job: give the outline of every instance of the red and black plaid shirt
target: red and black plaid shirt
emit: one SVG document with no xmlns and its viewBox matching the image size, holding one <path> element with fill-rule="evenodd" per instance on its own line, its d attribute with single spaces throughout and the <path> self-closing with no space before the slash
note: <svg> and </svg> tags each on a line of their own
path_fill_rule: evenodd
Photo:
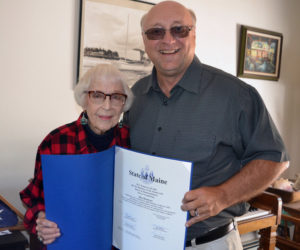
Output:
<svg viewBox="0 0 300 250">
<path fill-rule="evenodd" d="M 36 159 L 34 174 L 34 177 L 29 184 L 20 194 L 21 199 L 28 208 L 24 217 L 24 225 L 28 231 L 35 234 L 36 232 L 36 216 L 41 211 L 45 211 L 44 199 L 43 184 L 41 161 L 41 154 L 83 154 L 96 153 L 97 149 L 93 145 L 88 142 L 85 130 L 81 124 L 80 121 L 82 114 L 81 114 L 77 121 L 64 125 L 54 130 L 48 135 L 47 135 L 38 148 Z M 124 147 L 129 147 L 129 131 L 127 127 L 119 128 L 117 125 L 114 130 L 114 137 L 110 145 L 110 146 L 117 145 Z"/>
</svg>

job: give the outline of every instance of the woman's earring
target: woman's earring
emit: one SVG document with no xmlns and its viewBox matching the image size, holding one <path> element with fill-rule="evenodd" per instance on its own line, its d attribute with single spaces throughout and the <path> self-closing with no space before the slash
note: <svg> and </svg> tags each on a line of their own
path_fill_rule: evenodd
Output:
<svg viewBox="0 0 300 250">
<path fill-rule="evenodd" d="M 81 125 L 86 125 L 88 122 L 88 120 L 85 115 L 86 115 L 85 111 L 82 116 L 80 121 Z"/>
</svg>

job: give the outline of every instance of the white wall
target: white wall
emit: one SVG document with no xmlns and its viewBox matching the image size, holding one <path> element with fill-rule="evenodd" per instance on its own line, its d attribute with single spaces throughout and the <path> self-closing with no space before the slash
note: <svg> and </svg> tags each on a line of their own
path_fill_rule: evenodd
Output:
<svg viewBox="0 0 300 250">
<path fill-rule="evenodd" d="M 0 99 L 1 103 L 0 108 L 1 123 L 0 136 L 0 193 L 21 209 L 18 192 L 27 185 L 27 180 L 32 176 L 37 146 L 49 131 L 62 124 L 73 120 L 78 116 L 79 110 L 74 101 L 72 91 L 76 73 L 78 14 L 78 4 L 71 0 L 66 1 L 54 0 L 48 1 L 30 0 L 26 1 L 18 0 L 0 0 L 0 68 L 1 86 Z"/>
<path fill-rule="evenodd" d="M 60 125 L 75 120 L 80 112 L 80 108 L 74 103 L 72 90 L 76 77 L 79 1 L 69 0 L 50 0 L 46 1 L 34 0 L 0 0 L 0 75 L 1 79 L 0 106 L 1 127 L 0 132 L 0 194 L 4 196 L 23 212 L 25 211 L 19 199 L 18 192 L 27 185 L 27 180 L 32 177 L 37 146 L 48 132 Z M 286 143 L 292 159 L 291 166 L 286 175 L 293 177 L 295 172 L 300 172 L 300 156 L 297 152 L 300 147 L 300 116 L 297 110 L 300 103 L 299 65 L 296 60 L 300 57 L 300 31 L 297 26 L 300 22 L 300 0 L 209 0 L 192 0 L 188 1 L 180 0 L 196 12 L 198 20 L 197 29 L 197 44 L 196 53 L 203 62 L 220 68 L 235 75 L 237 66 L 238 45 L 239 31 L 237 26 L 241 24 L 280 32 L 284 35 L 281 74 L 279 82 L 270 81 L 243 79 L 248 83 L 256 87 L 263 97 Z M 151 1 L 155 3 L 160 1 Z"/>
</svg>

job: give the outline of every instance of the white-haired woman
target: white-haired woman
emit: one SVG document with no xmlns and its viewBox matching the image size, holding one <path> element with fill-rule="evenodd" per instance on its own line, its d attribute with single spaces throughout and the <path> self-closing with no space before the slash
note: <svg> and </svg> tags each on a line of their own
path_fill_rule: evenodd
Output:
<svg viewBox="0 0 300 250">
<path fill-rule="evenodd" d="M 37 234 L 38 238 L 42 243 L 41 248 L 46 249 L 45 245 L 52 243 L 56 238 L 60 236 L 60 230 L 56 223 L 46 219 L 45 212 L 43 185 L 41 162 L 41 154 L 88 154 L 102 151 L 114 145 L 125 147 L 129 147 L 129 135 L 128 128 L 118 123 L 122 112 L 127 111 L 131 106 L 133 99 L 133 95 L 123 78 L 119 70 L 110 64 L 99 64 L 85 73 L 76 86 L 74 92 L 76 102 L 84 109 L 80 116 L 76 121 L 62 126 L 54 130 L 46 136 L 38 148 L 35 166 L 34 177 L 26 188 L 19 193 L 22 200 L 28 208 L 25 215 L 24 224 L 30 233 Z"/>
</svg>

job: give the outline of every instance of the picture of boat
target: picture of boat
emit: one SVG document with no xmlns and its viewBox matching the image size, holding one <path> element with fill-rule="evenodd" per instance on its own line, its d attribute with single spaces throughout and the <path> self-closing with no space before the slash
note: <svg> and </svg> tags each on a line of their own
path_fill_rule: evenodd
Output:
<svg viewBox="0 0 300 250">
<path fill-rule="evenodd" d="M 115 1 L 104 1 L 86 1 L 85 3 L 82 24 L 81 48 L 80 69 L 80 75 L 84 74 L 88 69 L 99 63 L 107 63 L 114 64 L 121 71 L 122 71 L 127 79 L 129 86 L 131 86 L 139 79 L 146 76 L 151 73 L 153 65 L 145 52 L 141 34 L 140 20 L 146 11 L 125 6 L 112 4 Z"/>
</svg>

